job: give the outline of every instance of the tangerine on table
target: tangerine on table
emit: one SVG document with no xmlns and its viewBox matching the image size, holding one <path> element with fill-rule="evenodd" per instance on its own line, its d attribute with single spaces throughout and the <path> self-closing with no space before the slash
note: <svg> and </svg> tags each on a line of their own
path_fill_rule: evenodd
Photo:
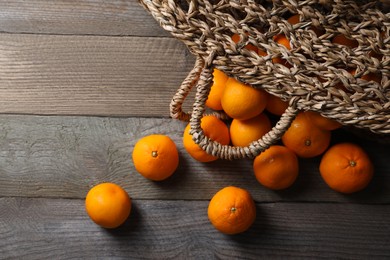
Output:
<svg viewBox="0 0 390 260">
<path fill-rule="evenodd" d="M 114 228 L 118 227 L 124 223 L 130 214 L 131 210 L 131 199 L 125 190 L 118 185 L 113 183 L 102 183 L 97 185 L 90 189 L 86 197 L 85 202 L 86 210 L 90 218 L 97 224 L 105 228 Z"/>
<path fill-rule="evenodd" d="M 249 192 L 244 189 L 232 186 L 230 186 L 222 189 L 213 196 L 208 207 L 208 217 L 213 226 L 222 233 L 229 234 L 237 234 L 246 231 L 254 222 L 256 218 L 256 206 Z"/>
<path fill-rule="evenodd" d="M 205 136 L 206 136 L 212 140 L 218 142 L 223 145 L 226 145 L 230 143 L 230 139 L 229 130 L 225 123 L 221 120 L 215 116 L 211 115 L 205 115 L 201 120 L 201 127 Z M 183 135 L 183 145 L 186 150 L 192 157 L 198 161 L 203 162 L 209 162 L 214 161 L 218 159 L 218 157 L 209 154 L 205 151 L 192 139 L 192 135 L 190 133 L 190 124 L 188 124 L 185 129 Z"/>
<path fill-rule="evenodd" d="M 288 102 L 284 101 L 280 98 L 274 95 L 269 94 L 268 99 L 265 110 L 266 109 L 269 112 L 275 115 L 281 116 L 285 111 L 288 107 Z"/>
<path fill-rule="evenodd" d="M 330 188 L 336 191 L 347 194 L 359 191 L 365 188 L 369 183 L 373 177 L 374 169 L 372 162 L 366 152 L 358 145 L 351 143 L 341 143 L 332 146 L 323 156 L 321 160 L 319 169 L 323 179 Z"/>
<path fill-rule="evenodd" d="M 160 181 L 165 179 L 171 176 L 176 170 L 178 166 L 179 162 L 179 157 L 177 148 L 175 144 L 172 139 L 167 136 L 159 134 L 154 134 L 142 138 L 135 144 L 132 155 L 134 165 L 137 171 L 144 177 L 148 179 L 156 181 Z"/>
<path fill-rule="evenodd" d="M 233 78 L 229 78 L 226 83 L 226 85 L 222 95 L 221 101 L 222 107 L 226 114 L 232 118 L 243 120 L 251 118 L 256 116 L 260 114 L 265 108 L 267 102 L 267 98 L 268 94 L 264 90 L 256 89 L 249 85 L 242 83 L 237 80 Z"/>
<path fill-rule="evenodd" d="M 245 120 L 233 119 L 230 126 L 230 137 L 231 141 L 234 146 L 239 146 L 244 147 L 248 145 L 252 142 L 257 140 L 270 131 L 272 127 L 271 122 L 267 116 L 263 112 L 257 116 Z"/>
<path fill-rule="evenodd" d="M 305 113 L 306 115 L 313 124 L 320 128 L 324 130 L 328 130 L 331 131 L 340 128 L 342 125 L 338 122 L 334 120 L 324 117 L 320 114 L 318 112 L 310 111 L 306 111 Z"/>
<path fill-rule="evenodd" d="M 283 143 L 286 147 L 290 149 L 294 152 L 300 157 L 305 158 L 309 158 L 317 156 L 323 153 L 328 147 L 330 143 L 331 135 L 331 131 L 323 130 L 314 125 L 303 112 L 300 112 L 293 121 L 288 129 L 281 138 Z"/>
<path fill-rule="evenodd" d="M 266 150 L 260 154 L 254 159 L 253 166 L 255 176 L 259 183 L 268 188 L 274 190 L 278 190 L 285 189 L 291 186 L 295 181 L 298 175 L 299 170 L 299 166 L 298 159 L 294 152 L 293 152 L 284 146 L 278 145 L 273 145 Z"/>
<path fill-rule="evenodd" d="M 226 81 L 228 80 L 228 76 L 223 72 L 217 69 L 214 69 L 213 74 L 213 84 L 211 87 L 210 92 L 206 101 L 206 106 L 212 109 L 217 110 L 222 110 L 221 99 L 223 91 L 225 87 Z"/>
</svg>

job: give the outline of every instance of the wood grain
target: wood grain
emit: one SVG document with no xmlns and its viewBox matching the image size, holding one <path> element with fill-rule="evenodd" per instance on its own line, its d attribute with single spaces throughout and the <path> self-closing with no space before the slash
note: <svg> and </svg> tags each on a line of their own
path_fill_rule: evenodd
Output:
<svg viewBox="0 0 390 260">
<path fill-rule="evenodd" d="M 169 119 L 169 103 L 174 93 L 194 64 L 194 58 L 182 43 L 165 32 L 135 0 L 86 0 L 72 1 L 18 0 L 12 1 L 0 0 L 0 259 L 241 259 L 278 258 L 385 259 L 390 259 L 390 227 L 388 219 L 390 212 L 390 146 L 357 138 L 341 129 L 333 133 L 332 142 L 351 141 L 360 144 L 368 151 L 375 165 L 375 178 L 366 190 L 352 195 L 343 195 L 330 190 L 321 179 L 318 170 L 319 158 L 300 161 L 300 174 L 296 183 L 288 190 L 276 192 L 265 189 L 254 179 L 251 160 L 224 161 L 202 164 L 189 157 L 182 146 L 181 138 L 185 123 Z M 235 236 L 226 236 L 216 231 L 207 220 L 208 201 L 215 192 L 229 184 L 246 188 L 256 200 L 258 216 L 254 225 L 247 233 Z M 180 165 L 176 173 L 168 180 L 158 183 L 146 180 L 135 171 L 131 157 L 132 148 L 139 138 L 152 133 L 166 134 L 176 142 L 180 153 Z M 129 219 L 120 229 L 105 230 L 92 223 L 84 209 L 84 199 L 90 187 L 107 180 L 122 185 L 133 199 L 133 210 Z M 191 109 L 193 94 L 185 105 L 185 110 Z"/>
<path fill-rule="evenodd" d="M 152 17 L 134 0 L 129 1 L 123 0 L 112 0 L 108 1 L 100 0 L 87 0 L 71 1 L 63 0 L 55 1 L 33 0 L 26 1 L 20 0 L 10 1 L 4 0 L 0 0 L 0 32 L 15 33 L 44 34 L 94 35 L 129 36 L 158 36 L 169 37 L 170 35 L 162 29 Z"/>
<path fill-rule="evenodd" d="M 245 233 L 234 236 L 223 235 L 213 228 L 207 218 L 208 201 L 133 201 L 133 210 L 127 222 L 117 230 L 105 230 L 91 222 L 84 211 L 84 200 L 0 198 L 0 254 L 2 258 L 55 259 L 135 258 L 150 259 L 255 259 L 262 257 L 284 258 L 291 257 L 312 259 L 317 257 L 359 259 L 384 259 L 390 257 L 390 228 L 388 224 L 388 216 L 390 212 L 390 205 L 382 206 L 356 204 L 282 203 L 257 204 L 257 219 L 253 226 Z"/>
<path fill-rule="evenodd" d="M 175 39 L 169 38 L 73 36 L 0 34 L 0 94 L 1 98 L 0 113 L 47 114 L 104 115 L 121 116 L 169 116 L 169 104 L 173 95 L 194 65 L 194 57 L 190 55 L 185 46 Z"/>
<path fill-rule="evenodd" d="M 353 195 L 342 195 L 329 189 L 321 179 L 318 170 L 319 158 L 300 161 L 300 176 L 292 188 L 278 192 L 268 190 L 260 185 L 253 176 L 251 160 L 229 161 L 219 161 L 206 164 L 197 162 L 189 156 L 183 148 L 181 138 L 186 123 L 171 119 L 143 118 L 124 118 L 37 116 L 23 116 L 1 115 L 0 120 L 0 196 L 71 198 L 84 198 L 89 188 L 101 182 L 110 181 L 121 185 L 136 199 L 181 199 L 185 200 L 208 199 L 219 189 L 225 186 L 234 185 L 247 188 L 258 202 L 293 201 L 316 201 L 358 203 L 390 203 L 390 170 L 387 163 L 390 153 L 389 146 L 381 145 L 351 137 L 348 133 L 342 131 L 334 133 L 333 142 L 344 141 L 353 141 L 363 146 L 372 157 L 376 168 L 374 180 L 366 190 Z M 180 165 L 176 173 L 168 180 L 158 183 L 146 180 L 135 171 L 131 157 L 133 147 L 137 140 L 146 135 L 155 133 L 166 134 L 174 140 L 180 152 Z"/>
</svg>

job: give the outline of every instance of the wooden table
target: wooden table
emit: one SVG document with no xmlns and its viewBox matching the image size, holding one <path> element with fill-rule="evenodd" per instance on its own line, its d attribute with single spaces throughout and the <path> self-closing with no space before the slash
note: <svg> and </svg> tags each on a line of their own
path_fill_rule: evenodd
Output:
<svg viewBox="0 0 390 260">
<path fill-rule="evenodd" d="M 376 167 L 375 177 L 367 189 L 354 195 L 343 195 L 330 190 L 320 178 L 318 170 L 319 158 L 300 161 L 300 176 L 292 188 L 279 192 L 267 190 L 254 179 L 251 160 L 231 161 L 218 161 L 206 164 L 198 163 L 189 157 L 182 146 L 181 137 L 185 123 L 169 118 L 169 103 L 176 90 L 194 64 L 194 58 L 182 43 L 168 35 L 135 0 L 88 0 L 70 1 L 16 0 L 12 1 L 0 0 L 0 259 L 141 258 L 165 259 L 169 258 L 190 259 L 234 258 L 257 259 L 261 257 L 329 258 L 390 258 L 390 146 L 361 139 L 342 130 L 334 133 L 332 143 L 347 140 L 361 144 L 369 153 Z M 256 201 L 258 217 L 249 232 L 234 236 L 223 235 L 213 228 L 207 218 L 208 201 L 215 192 L 228 185 L 243 187 L 251 192 Z M 132 147 L 140 137 L 154 133 L 161 133 L 169 136 L 177 143 L 180 154 L 180 166 L 172 178 L 158 183 L 146 180 L 135 171 L 131 158 Z M 123 186 L 133 199 L 133 210 L 129 219 L 120 229 L 105 230 L 92 223 L 84 210 L 84 198 L 89 189 L 98 183 L 109 181 Z M 185 107 L 190 109 L 191 99 Z"/>
</svg>

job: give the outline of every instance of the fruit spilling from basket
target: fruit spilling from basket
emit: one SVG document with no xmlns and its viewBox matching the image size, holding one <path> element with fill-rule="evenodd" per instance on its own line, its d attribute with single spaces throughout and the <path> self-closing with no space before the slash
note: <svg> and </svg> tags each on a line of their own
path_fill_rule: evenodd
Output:
<svg viewBox="0 0 390 260">
<path fill-rule="evenodd" d="M 224 159 L 253 158 L 253 173 L 261 185 L 272 190 L 285 189 L 293 185 L 299 173 L 299 158 L 321 157 L 318 169 L 324 181 L 331 189 L 344 194 L 354 193 L 363 189 L 370 183 L 374 173 L 374 167 L 368 155 L 361 146 L 351 143 L 338 143 L 330 146 L 332 131 L 343 126 L 367 130 L 380 138 L 390 138 L 390 24 L 389 7 L 385 1 L 367 0 L 358 1 L 350 0 L 341 1 L 323 0 L 306 1 L 288 0 L 233 1 L 229 0 L 138 0 L 163 28 L 185 44 L 196 57 L 196 64 L 171 101 L 171 117 L 189 122 L 183 133 L 183 146 L 192 158 L 203 163 Z M 208 217 L 216 229 L 224 233 L 233 234 L 243 232 L 249 228 L 256 217 L 256 208 L 252 198 L 244 188 L 226 187 L 215 194 L 211 200 L 208 209 Z M 136 170 L 146 178 L 157 181 L 163 181 L 174 173 L 179 163 L 176 145 L 167 136 L 153 135 L 141 139 L 134 148 L 133 159 Z M 192 111 L 187 113 L 182 110 L 183 102 L 194 87 L 196 93 Z"/>
</svg>

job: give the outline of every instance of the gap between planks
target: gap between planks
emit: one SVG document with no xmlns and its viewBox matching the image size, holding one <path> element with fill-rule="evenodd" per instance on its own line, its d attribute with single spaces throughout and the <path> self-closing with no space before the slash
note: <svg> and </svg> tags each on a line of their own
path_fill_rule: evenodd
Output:
<svg viewBox="0 0 390 260">
<path fill-rule="evenodd" d="M 73 1 L 59 0 L 54 2 L 50 1 L 31 0 L 29 1 L 18 0 L 12 1 L 0 0 L 0 31 L 12 33 L 46 34 L 57 35 L 96 35 L 119 36 L 126 35 L 170 37 L 170 34 L 162 29 L 149 13 L 136 1 L 112 0 L 108 2 L 103 0 L 85 0 Z"/>
<path fill-rule="evenodd" d="M 61 199 L 32 199 L 0 198 L 0 255 L 4 257 L 38 259 L 49 258 L 53 259 L 129 257 L 156 258 L 205 258 L 257 259 L 262 256 L 283 258 L 287 257 L 310 258 L 321 256 L 332 258 L 359 258 L 364 259 L 368 257 L 383 258 L 390 256 L 388 216 L 390 212 L 390 206 L 347 204 L 349 205 L 312 203 L 308 204 L 290 203 L 257 205 L 257 216 L 255 222 L 247 232 L 233 236 L 227 236 L 214 229 L 207 217 L 208 202 L 202 201 L 133 201 L 133 208 L 129 218 L 119 229 L 107 230 L 99 227 L 88 218 L 82 201 Z"/>
<path fill-rule="evenodd" d="M 268 190 L 260 185 L 254 177 L 251 160 L 219 161 L 205 164 L 195 161 L 186 152 L 182 145 L 182 134 L 186 123 L 177 120 L 156 118 L 124 118 L 64 116 L 26 116 L 0 115 L 0 196 L 9 197 L 84 198 L 89 189 L 98 183 L 107 181 L 114 182 L 124 187 L 131 197 L 138 199 L 206 200 L 211 198 L 214 193 L 225 186 L 231 185 L 247 188 L 257 202 L 290 201 L 360 203 L 387 204 L 390 200 L 390 170 L 387 166 L 390 150 L 388 146 L 359 139 L 342 130 L 334 132 L 332 142 L 345 141 L 353 141 L 365 147 L 369 154 L 374 154 L 373 159 L 376 170 L 373 181 L 364 191 L 350 195 L 343 195 L 329 189 L 321 179 L 318 169 L 320 157 L 307 160 L 300 159 L 300 174 L 296 182 L 290 189 L 277 192 Z M 158 133 L 168 135 L 177 144 L 180 156 L 180 165 L 172 177 L 162 182 L 148 181 L 136 172 L 131 159 L 131 152 L 137 140 L 146 135 Z"/>
<path fill-rule="evenodd" d="M 0 113 L 11 114 L 83 115 L 120 116 L 152 116 L 157 117 L 169 115 L 169 104 L 174 94 L 194 64 L 194 58 L 180 41 L 171 38 L 78 36 L 30 35 L 12 34 L 0 34 L 0 95 L 2 99 L 0 106 Z M 185 103 L 186 110 L 191 106 L 194 93 L 189 96 L 190 101 Z"/>
</svg>

